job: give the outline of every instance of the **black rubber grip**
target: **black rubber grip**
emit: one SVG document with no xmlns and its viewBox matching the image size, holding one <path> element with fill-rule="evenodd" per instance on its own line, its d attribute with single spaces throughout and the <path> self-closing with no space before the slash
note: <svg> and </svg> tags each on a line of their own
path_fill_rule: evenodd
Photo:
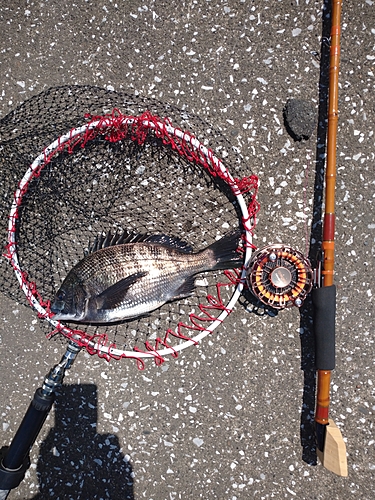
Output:
<svg viewBox="0 0 375 500">
<path fill-rule="evenodd" d="M 28 454 L 31 447 L 34 443 L 52 406 L 55 396 L 54 392 L 48 396 L 43 396 L 41 388 L 40 388 L 35 391 L 34 397 L 12 441 L 2 462 L 4 469 L 15 470 L 22 466 Z"/>
<path fill-rule="evenodd" d="M 335 325 L 336 303 L 336 287 L 333 285 L 328 287 L 314 288 L 312 292 L 312 299 L 314 308 L 313 317 L 315 341 L 315 365 L 318 370 L 333 370 L 335 367 Z"/>
</svg>

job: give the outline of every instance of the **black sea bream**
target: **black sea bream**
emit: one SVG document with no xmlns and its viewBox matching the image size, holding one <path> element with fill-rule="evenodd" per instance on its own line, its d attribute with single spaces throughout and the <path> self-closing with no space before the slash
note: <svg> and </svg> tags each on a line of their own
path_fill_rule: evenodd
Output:
<svg viewBox="0 0 375 500">
<path fill-rule="evenodd" d="M 240 240 L 240 230 L 228 234 L 205 249 L 195 253 L 187 244 L 178 239 L 162 235 L 136 235 L 130 243 L 121 243 L 124 239 L 118 235 L 106 237 L 106 247 L 101 240 L 97 241 L 90 253 L 85 257 L 69 272 L 57 293 L 50 310 L 55 314 L 53 319 L 86 323 L 107 323 L 120 321 L 144 315 L 170 301 L 183 298 L 192 294 L 195 284 L 195 275 L 205 271 L 234 268 L 242 265 L 241 255 L 237 251 Z"/>
</svg>

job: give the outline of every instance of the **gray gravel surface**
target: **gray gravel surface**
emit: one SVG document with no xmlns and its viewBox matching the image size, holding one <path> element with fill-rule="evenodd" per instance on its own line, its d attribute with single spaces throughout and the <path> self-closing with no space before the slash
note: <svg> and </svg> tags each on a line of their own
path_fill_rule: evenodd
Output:
<svg viewBox="0 0 375 500">
<path fill-rule="evenodd" d="M 296 308 L 274 315 L 258 315 L 240 304 L 213 336 L 159 367 L 150 362 L 142 373 L 132 361 L 108 362 L 81 352 L 67 377 L 56 403 L 31 452 L 31 466 L 23 483 L 9 494 L 9 499 L 197 499 L 318 499 L 373 499 L 375 466 L 374 329 L 374 255 L 375 251 L 374 182 L 375 3 L 371 0 L 343 1 L 338 143 L 336 281 L 337 289 L 337 365 L 333 375 L 331 415 L 342 431 L 347 445 L 349 477 L 343 479 L 322 468 L 312 450 L 311 425 L 314 396 L 310 326 Z M 87 84 L 135 93 L 180 106 L 219 126 L 260 180 L 260 211 L 256 232 L 256 245 L 282 241 L 306 253 L 313 213 L 315 162 L 321 160 L 322 145 L 316 130 L 308 141 L 294 142 L 285 129 L 282 114 L 288 98 L 303 99 L 313 103 L 318 114 L 323 2 L 311 0 L 276 1 L 256 0 L 168 1 L 76 0 L 72 2 L 16 0 L 1 7 L 1 72 L 0 113 L 1 117 L 32 96 L 54 85 Z M 0 445 L 9 443 L 33 393 L 51 367 L 60 359 L 64 348 L 45 339 L 33 311 L 0 294 L 1 410 Z"/>
</svg>

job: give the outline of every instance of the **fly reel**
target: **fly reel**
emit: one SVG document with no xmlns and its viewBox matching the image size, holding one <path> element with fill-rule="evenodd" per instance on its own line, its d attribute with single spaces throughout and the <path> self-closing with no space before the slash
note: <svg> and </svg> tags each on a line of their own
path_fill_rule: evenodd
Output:
<svg viewBox="0 0 375 500">
<path fill-rule="evenodd" d="M 280 244 L 274 244 L 266 247 L 257 251 L 253 254 L 247 269 L 247 282 L 254 295 L 263 303 L 276 309 L 283 309 L 292 305 L 300 307 L 311 289 L 313 282 L 313 272 L 307 259 L 299 252 L 286 245 Z"/>
</svg>

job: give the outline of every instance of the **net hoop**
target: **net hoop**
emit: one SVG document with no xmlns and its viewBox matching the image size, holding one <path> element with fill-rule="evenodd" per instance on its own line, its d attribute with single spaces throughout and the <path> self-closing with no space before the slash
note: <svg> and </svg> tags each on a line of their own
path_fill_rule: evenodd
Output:
<svg viewBox="0 0 375 500">
<path fill-rule="evenodd" d="M 8 231 L 8 242 L 5 256 L 9 259 L 21 288 L 30 304 L 37 312 L 39 317 L 46 319 L 55 330 L 50 334 L 60 333 L 82 346 L 91 354 L 95 354 L 106 359 L 132 358 L 137 360 L 139 369 L 144 369 L 143 358 L 154 358 L 156 364 L 164 363 L 164 356 L 171 355 L 176 358 L 180 351 L 198 343 L 217 328 L 232 311 L 246 283 L 246 267 L 251 258 L 254 247 L 252 243 L 252 231 L 255 224 L 255 215 L 258 209 L 258 205 L 255 199 L 258 179 L 252 175 L 254 195 L 250 212 L 242 194 L 251 189 L 245 184 L 248 178 L 240 179 L 234 178 L 219 158 L 193 135 L 173 126 L 168 119 L 162 119 L 148 112 L 138 116 L 123 115 L 116 109 L 110 115 L 95 117 L 88 123 L 73 129 L 56 139 L 36 157 L 22 178 L 15 193 L 9 216 Z M 146 352 L 136 348 L 131 351 L 118 349 L 114 344 L 107 345 L 101 338 L 97 341 L 83 332 L 69 328 L 60 322 L 54 320 L 49 309 L 49 302 L 44 302 L 36 289 L 36 285 L 28 281 L 26 272 L 21 269 L 17 248 L 16 233 L 16 221 L 19 217 L 19 209 L 32 179 L 39 176 L 41 171 L 54 155 L 67 148 L 69 153 L 77 146 L 84 147 L 86 143 L 96 137 L 100 132 L 108 141 L 115 142 L 129 137 L 129 130 L 135 126 L 141 128 L 144 139 L 150 130 L 188 160 L 197 162 L 209 170 L 213 176 L 218 175 L 230 188 L 238 203 L 242 216 L 242 223 L 245 231 L 244 238 L 244 266 L 236 282 L 236 287 L 229 301 L 215 319 L 195 336 L 173 346 L 168 346 L 164 341 L 164 349 L 153 348 L 146 342 Z M 136 140 L 140 143 L 139 137 L 131 136 L 130 140 Z M 178 147 L 182 144 L 189 147 L 183 150 Z M 175 138 L 177 144 L 172 144 Z"/>
</svg>

